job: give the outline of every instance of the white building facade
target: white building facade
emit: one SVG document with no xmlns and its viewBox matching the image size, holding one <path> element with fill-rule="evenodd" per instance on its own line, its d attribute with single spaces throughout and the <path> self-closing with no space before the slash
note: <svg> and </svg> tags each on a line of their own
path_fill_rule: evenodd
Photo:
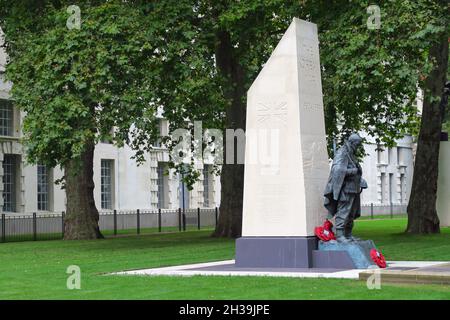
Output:
<svg viewBox="0 0 450 320">
<path fill-rule="evenodd" d="M 414 143 L 411 136 L 407 136 L 397 141 L 396 147 L 387 147 L 382 145 L 378 145 L 369 138 L 368 143 L 364 144 L 364 148 L 367 155 L 362 162 L 363 177 L 368 182 L 368 189 L 364 190 L 361 195 L 361 200 L 363 205 L 373 204 L 378 206 L 389 205 L 407 205 L 411 190 L 413 174 L 413 165 Z"/>
<path fill-rule="evenodd" d="M 168 168 L 169 154 L 165 148 L 158 148 L 146 155 L 146 161 L 139 166 L 131 158 L 134 153 L 129 147 L 119 148 L 109 143 L 100 143 L 96 145 L 94 156 L 94 197 L 98 210 L 143 210 L 188 208 L 212 208 L 219 205 L 220 193 L 220 179 L 212 173 L 212 166 L 200 164 L 195 168 L 201 172 L 200 179 L 190 192 L 182 182 L 180 176 Z M 22 136 L 20 128 L 22 116 L 3 89 L 0 93 L 0 160 L 2 164 L 0 168 L 0 212 L 11 213 L 54 212 L 65 211 L 66 198 L 64 190 L 53 182 L 63 176 L 63 171 L 58 168 L 48 168 L 43 165 L 31 165 L 26 162 L 26 156 L 20 140 Z M 161 119 L 162 124 L 167 124 L 165 120 Z M 5 85 L 0 78 L 0 85 Z"/>
</svg>

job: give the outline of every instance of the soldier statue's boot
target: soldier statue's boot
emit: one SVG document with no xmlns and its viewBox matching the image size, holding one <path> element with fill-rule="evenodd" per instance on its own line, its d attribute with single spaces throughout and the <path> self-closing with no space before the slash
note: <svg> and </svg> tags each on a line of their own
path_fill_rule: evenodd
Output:
<svg viewBox="0 0 450 320">
<path fill-rule="evenodd" d="M 344 236 L 345 238 L 350 240 L 351 241 L 357 241 L 361 240 L 361 239 L 354 237 L 353 238 L 352 231 L 353 228 L 351 227 L 346 227 L 344 230 Z"/>
<path fill-rule="evenodd" d="M 346 238 L 344 229 L 336 229 L 336 239 L 338 242 L 345 243 L 351 242 L 351 240 L 347 238 Z"/>
<path fill-rule="evenodd" d="M 358 238 L 357 238 L 352 235 L 352 229 L 345 229 L 344 235 L 346 239 L 349 239 L 351 241 L 358 241 L 362 239 Z"/>
</svg>

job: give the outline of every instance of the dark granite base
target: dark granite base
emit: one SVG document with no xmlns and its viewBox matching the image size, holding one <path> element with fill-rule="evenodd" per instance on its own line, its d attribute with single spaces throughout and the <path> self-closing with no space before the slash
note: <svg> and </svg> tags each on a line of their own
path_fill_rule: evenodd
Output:
<svg viewBox="0 0 450 320">
<path fill-rule="evenodd" d="M 236 267 L 243 268 L 247 267 L 252 268 L 309 268 L 313 267 L 313 261 L 312 254 L 313 250 L 317 249 L 317 237 L 242 237 L 236 240 Z"/>
<path fill-rule="evenodd" d="M 376 248 L 374 242 L 371 240 L 359 240 L 347 243 L 343 243 L 335 241 L 331 241 L 327 242 L 319 241 L 318 249 L 315 253 L 318 257 L 319 260 L 324 260 L 325 256 L 341 256 L 341 259 L 331 258 L 327 260 L 334 261 L 330 264 L 334 267 L 346 267 L 350 268 L 352 267 L 358 269 L 366 269 L 372 267 L 376 267 L 376 265 L 370 257 L 370 250 Z M 340 266 L 334 263 L 339 259 Z"/>
<path fill-rule="evenodd" d="M 344 251 L 325 251 L 313 250 L 313 266 L 317 268 L 335 268 L 348 270 L 349 269 L 355 269 L 356 267 L 354 263 L 348 253 Z"/>
<path fill-rule="evenodd" d="M 338 269 L 342 270 L 355 269 L 364 269 L 375 265 L 370 258 L 370 249 L 376 247 L 371 240 L 363 241 L 357 241 L 345 244 L 334 241 L 326 242 L 318 242 L 316 237 L 242 237 L 236 240 L 236 248 L 235 267 L 240 268 L 305 268 L 328 269 Z"/>
<path fill-rule="evenodd" d="M 189 271 L 220 271 L 243 272 L 269 272 L 278 273 L 289 272 L 310 273 L 314 273 L 318 272 L 323 273 L 333 273 L 341 271 L 345 271 L 345 269 L 325 268 L 257 268 L 253 267 L 253 268 L 248 267 L 246 268 L 242 267 L 238 267 L 233 263 L 228 264 L 218 265 L 213 266 L 203 267 L 191 267 L 184 270 Z"/>
</svg>

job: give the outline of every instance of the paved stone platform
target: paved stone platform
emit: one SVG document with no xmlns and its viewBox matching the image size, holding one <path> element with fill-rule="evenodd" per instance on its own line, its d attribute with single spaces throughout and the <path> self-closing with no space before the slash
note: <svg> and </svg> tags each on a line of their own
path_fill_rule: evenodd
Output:
<svg viewBox="0 0 450 320">
<path fill-rule="evenodd" d="M 380 274 L 381 282 L 401 283 L 422 284 L 441 284 L 450 285 L 450 262 L 442 262 L 430 265 L 414 266 L 410 265 L 409 267 L 397 268 L 391 267 L 393 268 L 380 269 L 376 271 Z M 374 270 L 367 270 L 359 273 L 359 280 L 366 280 L 374 274 Z"/>
<path fill-rule="evenodd" d="M 281 277 L 312 278 L 330 278 L 363 280 L 368 278 L 375 270 L 383 272 L 387 271 L 399 273 L 417 269 L 443 268 L 439 266 L 446 264 L 450 266 L 450 262 L 434 262 L 412 261 L 392 261 L 388 262 L 389 267 L 385 269 L 357 269 L 344 270 L 340 269 L 314 268 L 248 268 L 236 267 L 234 260 L 223 261 L 186 265 L 158 268 L 125 271 L 111 274 L 113 275 L 144 276 L 194 276 L 198 275 L 207 276 L 258 276 Z"/>
<path fill-rule="evenodd" d="M 377 267 L 371 258 L 370 253 L 371 249 L 376 249 L 375 243 L 371 240 L 360 240 L 344 243 L 333 240 L 328 242 L 318 241 L 318 250 L 313 251 L 313 257 L 314 265 L 327 266 L 331 264 L 334 266 L 344 267 L 347 269 L 354 269 L 352 268 L 363 269 L 375 268 Z"/>
</svg>

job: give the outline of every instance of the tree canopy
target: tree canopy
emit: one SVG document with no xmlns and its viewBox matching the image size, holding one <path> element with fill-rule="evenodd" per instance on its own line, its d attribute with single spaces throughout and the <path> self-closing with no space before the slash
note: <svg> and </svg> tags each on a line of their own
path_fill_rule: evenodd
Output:
<svg viewBox="0 0 450 320">
<path fill-rule="evenodd" d="M 148 39 L 148 34 L 142 30 L 144 24 L 141 12 L 128 5 L 111 2 L 100 5 L 81 7 L 81 28 L 69 30 L 66 25 L 69 15 L 64 8 L 47 7 L 46 14 L 39 17 L 37 27 L 30 30 L 16 30 L 20 36 L 6 28 L 7 40 L 11 39 L 10 59 L 7 70 L 7 78 L 14 83 L 12 94 L 16 105 L 26 112 L 23 125 L 28 161 L 45 163 L 49 166 L 65 165 L 68 161 L 79 158 L 89 140 L 95 142 L 110 140 L 120 145 L 131 142 L 129 131 L 137 130 L 144 120 L 148 122 L 154 121 L 156 107 L 151 108 L 153 99 L 151 88 L 146 76 L 154 49 Z M 145 127 L 156 136 L 156 125 Z"/>
<path fill-rule="evenodd" d="M 149 149 L 156 133 L 154 114 L 157 107 L 164 106 L 163 116 L 169 120 L 171 129 L 187 127 L 192 128 L 192 121 L 201 120 L 204 128 L 245 128 L 246 92 L 294 17 L 318 23 L 327 135 L 330 149 L 334 138 L 340 139 L 350 131 L 363 130 L 376 138 L 377 142 L 392 145 L 395 139 L 407 133 L 417 133 L 419 126 L 415 101 L 418 88 L 424 88 L 438 62 L 430 55 L 430 50 L 448 30 L 448 4 L 438 0 L 393 0 L 380 2 L 380 28 L 368 28 L 367 21 L 374 12 L 366 9 L 372 4 L 367 0 L 351 1 L 324 0 L 312 1 L 276 0 L 214 1 L 208 0 L 120 1 L 85 1 L 81 6 L 81 29 L 68 30 L 66 26 L 68 1 L 16 1 L 12 4 L 1 0 L 0 23 L 4 30 L 11 60 L 6 74 L 14 83 L 13 96 L 19 106 L 27 112 L 24 128 L 31 161 L 43 161 L 49 165 L 62 164 L 82 154 L 84 146 L 109 137 L 119 145 L 129 143 L 140 160 Z M 222 199 L 219 235 L 239 236 L 242 208 L 243 168 L 238 165 L 223 165 L 222 170 Z M 109 134 L 112 126 L 116 128 L 114 135 Z"/>
</svg>

